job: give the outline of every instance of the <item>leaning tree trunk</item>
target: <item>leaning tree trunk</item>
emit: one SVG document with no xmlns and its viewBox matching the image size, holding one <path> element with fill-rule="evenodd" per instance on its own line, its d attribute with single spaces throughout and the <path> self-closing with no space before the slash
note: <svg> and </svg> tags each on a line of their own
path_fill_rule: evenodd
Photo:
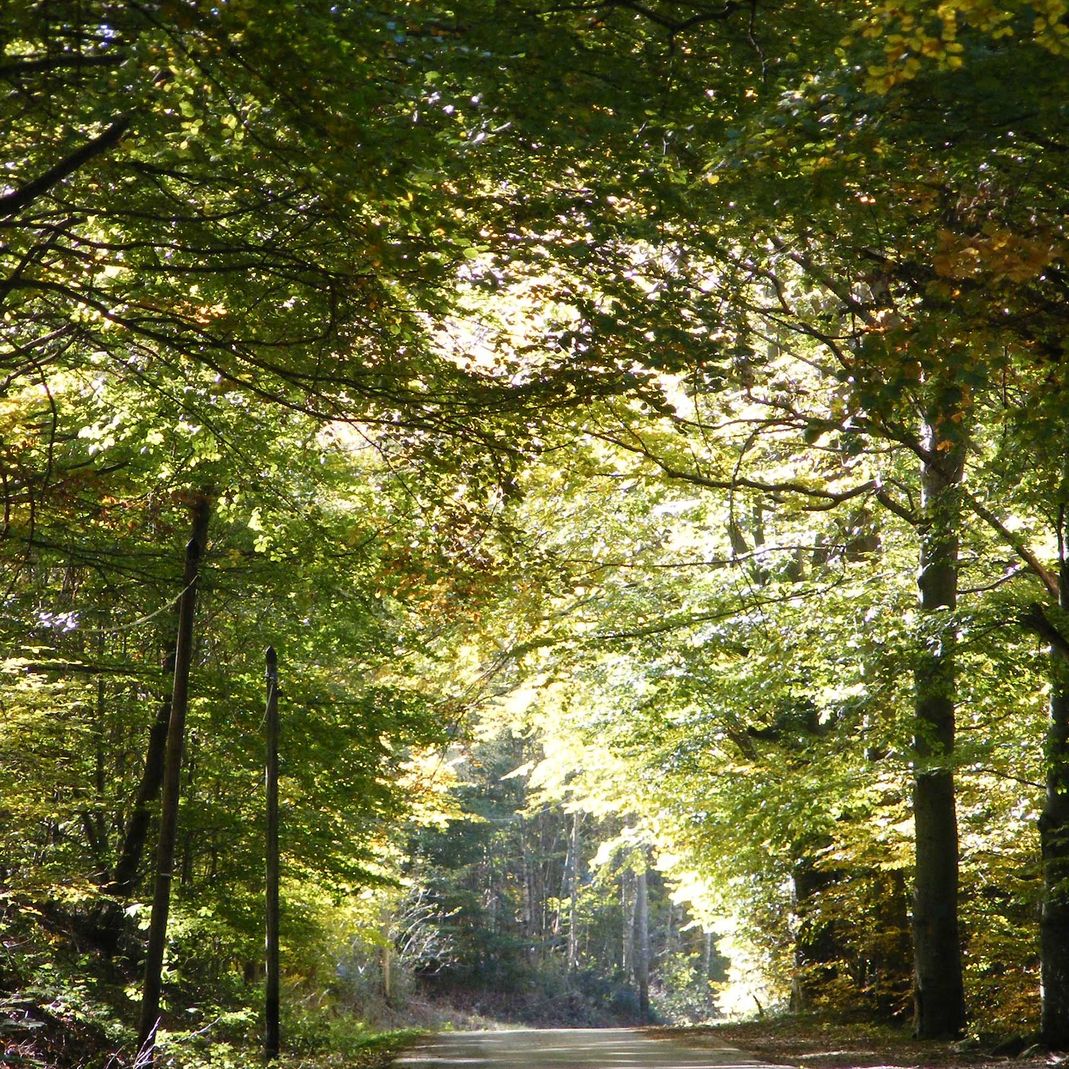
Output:
<svg viewBox="0 0 1069 1069">
<path fill-rule="evenodd" d="M 958 919 L 958 841 L 952 761 L 955 727 L 955 651 L 961 481 L 964 469 L 964 446 L 961 413 L 944 396 L 929 415 L 925 435 L 927 457 L 921 469 L 922 503 L 919 596 L 922 641 L 915 673 L 915 720 L 913 797 L 916 843 L 913 927 L 915 980 L 915 1031 L 919 1038 L 941 1038 L 959 1036 L 965 1024 L 962 960 Z"/>
<path fill-rule="evenodd" d="M 187 545 L 183 594 L 180 602 L 178 636 L 175 659 L 175 671 L 164 765 L 153 902 L 149 930 L 139 1032 L 139 1058 L 143 1064 L 151 1064 L 159 1018 L 162 989 L 162 968 L 166 941 L 177 837 L 179 796 L 193 639 L 193 622 L 200 565 L 203 547 L 192 539 Z"/>
<path fill-rule="evenodd" d="M 1042 1005 L 1041 1034 L 1045 1044 L 1057 1050 L 1069 1049 L 1069 666 L 1064 651 L 1054 645 L 1050 654 L 1051 668 L 1050 718 L 1046 741 L 1046 799 L 1039 823 L 1044 883 L 1041 922 L 1041 943 Z M 1064 532 L 1059 530 L 1063 545 L 1059 579 L 1059 602 L 1063 612 L 1069 610 L 1069 561 L 1065 560 Z"/>
<path fill-rule="evenodd" d="M 167 684 L 166 696 L 159 703 L 148 736 L 144 765 L 114 867 L 105 888 L 109 897 L 102 902 L 92 922 L 92 937 L 100 949 L 109 957 L 118 949 L 127 918 L 121 902 L 132 897 L 140 884 L 142 860 L 163 782 L 164 760 L 168 726 L 171 714 L 171 690 L 173 684 L 178 623 L 178 616 L 176 603 L 174 633 L 163 661 L 163 669 Z M 206 542 L 212 504 L 212 493 L 206 490 L 197 494 L 191 508 L 191 539 L 202 547 Z"/>
<path fill-rule="evenodd" d="M 140 876 L 140 867 L 153 815 L 163 782 L 164 758 L 168 725 L 171 713 L 171 697 L 169 684 L 166 698 L 158 705 L 154 721 L 150 729 L 145 762 L 111 883 L 108 888 L 109 893 L 119 898 L 128 898 L 135 892 Z M 211 497 L 207 492 L 197 495 L 192 507 L 191 539 L 202 548 L 206 542 L 211 509 Z M 175 634 L 163 662 L 163 668 L 169 683 L 173 685 L 174 661 L 178 622 L 176 612 L 175 621 Z"/>
</svg>

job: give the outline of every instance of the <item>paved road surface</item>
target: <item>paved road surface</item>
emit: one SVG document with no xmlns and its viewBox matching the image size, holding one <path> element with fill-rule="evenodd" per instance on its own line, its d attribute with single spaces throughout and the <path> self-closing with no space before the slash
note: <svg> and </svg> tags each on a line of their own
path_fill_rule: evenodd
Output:
<svg viewBox="0 0 1069 1069">
<path fill-rule="evenodd" d="M 708 1046 L 691 1045 L 675 1039 L 655 1038 L 634 1029 L 543 1029 L 491 1032 L 448 1033 L 428 1038 L 402 1056 L 396 1063 L 409 1069 L 473 1069 L 483 1066 L 493 1069 L 638 1069 L 767 1069 L 767 1064 L 738 1050 L 718 1045 L 711 1037 L 707 1038 Z"/>
</svg>

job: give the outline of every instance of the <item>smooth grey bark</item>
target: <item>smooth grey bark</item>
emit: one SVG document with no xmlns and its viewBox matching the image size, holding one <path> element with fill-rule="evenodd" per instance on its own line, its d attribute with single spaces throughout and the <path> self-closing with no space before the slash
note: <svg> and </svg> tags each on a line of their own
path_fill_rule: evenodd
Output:
<svg viewBox="0 0 1069 1069">
<path fill-rule="evenodd" d="M 928 414 L 924 440 L 926 454 L 921 473 L 920 567 L 918 580 L 921 635 L 915 673 L 915 711 L 913 799 L 916 845 L 913 922 L 915 1033 L 921 1039 L 956 1037 L 964 1030 L 965 1018 L 961 947 L 958 918 L 958 879 L 959 849 L 952 764 L 955 736 L 955 663 L 959 536 L 965 449 L 960 414 L 944 392 Z"/>
<path fill-rule="evenodd" d="M 643 863 L 643 868 L 635 876 L 635 934 L 634 967 L 639 1006 L 640 1021 L 647 1024 L 650 1019 L 649 984 L 650 951 L 648 896 L 647 871 Z"/>
<path fill-rule="evenodd" d="M 581 813 L 577 809 L 572 815 L 572 822 L 567 867 L 567 877 L 569 904 L 567 959 L 567 971 L 571 972 L 578 968 L 579 960 L 579 932 L 578 909 L 579 869 L 579 854 L 581 843 L 580 831 Z"/>
</svg>

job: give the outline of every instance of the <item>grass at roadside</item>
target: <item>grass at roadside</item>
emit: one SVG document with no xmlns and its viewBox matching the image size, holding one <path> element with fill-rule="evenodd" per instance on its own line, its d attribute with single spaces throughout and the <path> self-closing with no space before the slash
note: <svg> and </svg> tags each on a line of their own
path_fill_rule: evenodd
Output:
<svg viewBox="0 0 1069 1069">
<path fill-rule="evenodd" d="M 425 1034 L 425 1030 L 408 1028 L 379 1032 L 364 1030 L 354 1025 L 346 1035 L 335 1035 L 335 1042 L 318 1045 L 314 1050 L 301 1050 L 299 1046 L 287 1045 L 284 1038 L 282 1055 L 277 1063 L 279 1069 L 387 1069 L 403 1049 Z M 261 1069 L 263 1063 L 259 1049 L 221 1044 L 209 1044 L 197 1050 L 173 1051 L 173 1069 Z"/>
<path fill-rule="evenodd" d="M 385 1069 L 393 1064 L 394 1059 L 404 1048 L 427 1033 L 421 1029 L 399 1029 L 385 1032 L 369 1033 L 362 1040 L 354 1042 L 345 1049 L 303 1058 L 292 1062 L 293 1069 Z"/>
<path fill-rule="evenodd" d="M 131 1032 L 108 1031 L 96 1020 L 56 999 L 24 998 L 0 998 L 0 1069 L 19 1066 L 29 1069 L 134 1069 L 139 1064 L 133 1053 L 134 1040 Z M 427 1033 L 425 1029 L 409 1028 L 375 1032 L 354 1018 L 335 1018 L 314 1031 L 306 1023 L 305 1030 L 284 1035 L 279 1069 L 386 1069 L 402 1049 Z M 259 1045 L 249 1041 L 234 1042 L 190 1032 L 171 1032 L 161 1035 L 158 1064 L 179 1069 L 261 1069 L 263 1062 Z"/>
</svg>

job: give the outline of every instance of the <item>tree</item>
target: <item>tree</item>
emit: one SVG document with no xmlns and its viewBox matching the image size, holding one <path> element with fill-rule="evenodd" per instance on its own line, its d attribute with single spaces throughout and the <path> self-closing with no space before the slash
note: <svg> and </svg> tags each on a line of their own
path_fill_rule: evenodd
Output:
<svg viewBox="0 0 1069 1069">
<path fill-rule="evenodd" d="M 917 369 L 946 369 L 946 341 L 967 338 L 970 358 L 951 362 L 968 387 L 994 382 L 998 366 L 979 370 L 988 347 L 1009 336 L 1026 351 L 1057 344 L 1045 324 L 1060 298 L 1048 289 L 1059 228 L 1050 195 L 1056 184 L 1041 165 L 1030 206 L 1042 206 L 1020 242 L 995 222 L 976 235 L 975 204 L 1008 218 L 1017 213 L 1003 193 L 1038 160 L 1018 147 L 1007 116 L 1027 112 L 1030 145 L 1056 143 L 1058 118 L 1046 107 L 1053 85 L 1064 79 L 1058 37 L 1042 14 L 1031 26 L 1027 6 L 995 18 L 963 6 L 941 11 L 936 34 L 921 12 L 875 9 L 857 24 L 871 28 L 847 54 L 819 47 L 846 32 L 851 15 L 842 9 L 810 14 L 814 47 L 805 52 L 775 34 L 787 26 L 768 16 L 760 55 L 775 72 L 775 80 L 752 81 L 736 126 L 723 135 L 727 111 L 694 106 L 711 84 L 735 94 L 752 74 L 745 63 L 711 75 L 702 48 L 713 42 L 730 52 L 733 33 L 711 21 L 730 23 L 732 10 L 684 19 L 672 5 L 609 13 L 596 30 L 610 38 L 629 20 L 645 27 L 630 36 L 654 52 L 659 35 L 672 55 L 683 54 L 665 108 L 668 132 L 659 155 L 683 193 L 668 182 L 658 190 L 659 247 L 670 249 L 670 266 L 649 289 L 686 324 L 702 325 L 710 288 L 743 309 L 763 324 L 785 322 L 799 335 L 821 339 L 833 360 L 829 374 L 854 394 L 848 422 L 881 440 L 906 446 L 921 458 L 926 482 L 945 465 L 928 449 L 895 398 L 918 383 Z M 920 960 L 946 960 L 947 947 L 957 945 L 956 879 L 946 866 L 936 892 L 926 876 L 940 868 L 921 856 L 922 899 L 939 897 L 941 925 L 922 923 Z M 918 848 L 928 855 L 929 787 L 938 787 L 942 843 L 953 837 L 954 813 L 948 779 L 923 770 L 928 742 L 920 738 Z M 975 77 L 1001 79 L 1022 50 L 1033 55 L 1054 54 L 1039 77 L 1012 93 L 976 94 Z M 948 996 L 919 1005 L 918 1030 L 924 1035 L 955 1034 L 964 1022 L 953 978 Z M 797 304 L 789 287 L 796 271 L 827 298 L 816 317 Z M 1033 566 L 1037 557 L 974 497 L 969 506 Z M 589 274 L 592 294 L 612 294 L 617 320 L 629 293 L 603 271 Z M 714 478 L 662 464 L 669 474 L 723 490 L 747 485 L 743 477 Z M 739 353 L 748 363 L 755 326 L 742 315 L 734 323 Z M 647 314 L 643 342 L 665 339 L 657 359 L 680 352 Z M 972 405 L 963 394 L 936 416 L 944 424 Z M 879 484 L 856 489 L 908 514 Z M 970 134 L 946 155 L 947 121 Z M 871 43 L 883 18 L 896 25 L 886 47 Z M 829 426 L 796 410 L 792 414 L 816 436 Z M 1003 301 L 1010 280 L 1035 280 L 1026 292 Z M 646 189 L 637 183 L 624 204 L 634 211 Z M 927 699 L 918 694 L 920 725 L 933 718 Z M 766 485 L 769 491 L 808 493 L 806 486 Z M 834 505 L 838 495 L 822 490 L 809 496 Z M 920 396 L 911 422 L 920 425 L 926 408 Z M 614 338 L 624 348 L 640 335 L 637 331 Z M 769 250 L 736 254 L 729 243 L 736 234 L 739 248 Z M 1019 32 L 1029 40 L 1022 46 L 1004 43 Z M 1024 310 L 1048 309 L 1037 321 Z M 756 297 L 739 301 L 744 286 Z M 600 322 L 592 308 L 589 329 Z"/>
</svg>

